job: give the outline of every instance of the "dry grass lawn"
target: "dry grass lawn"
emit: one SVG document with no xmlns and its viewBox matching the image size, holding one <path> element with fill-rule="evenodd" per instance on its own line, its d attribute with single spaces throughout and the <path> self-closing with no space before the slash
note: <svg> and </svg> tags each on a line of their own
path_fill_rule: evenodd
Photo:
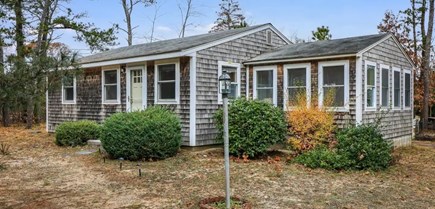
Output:
<svg viewBox="0 0 435 209">
<path fill-rule="evenodd" d="M 63 148 L 55 145 L 53 135 L 46 134 L 43 127 L 37 127 L 33 130 L 26 130 L 21 127 L 4 128 L 0 127 L 0 143 L 11 145 L 9 155 L 0 155 L 0 208 L 197 208 L 196 203 L 203 198 L 224 195 L 223 160 L 222 151 L 214 149 L 194 152 L 183 150 L 175 157 L 166 160 L 153 162 L 123 162 L 123 170 L 119 170 L 119 163 L 114 160 L 108 160 L 104 163 L 101 155 L 97 153 L 89 155 L 78 155 L 76 152 L 90 147 Z M 435 208 L 435 141 L 421 145 L 415 143 L 410 147 L 395 150 L 395 165 L 383 172 L 334 172 L 322 170 L 311 170 L 295 164 L 287 164 L 281 160 L 273 165 L 264 160 L 254 160 L 247 163 L 239 162 L 232 162 L 231 167 L 232 194 L 242 197 L 252 202 L 255 208 Z M 138 178 L 138 168 L 142 168 L 143 176 Z"/>
</svg>

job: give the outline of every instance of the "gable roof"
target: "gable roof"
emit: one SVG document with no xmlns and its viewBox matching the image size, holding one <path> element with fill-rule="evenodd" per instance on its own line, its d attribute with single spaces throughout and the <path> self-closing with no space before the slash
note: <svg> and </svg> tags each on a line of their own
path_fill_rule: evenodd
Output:
<svg viewBox="0 0 435 209">
<path fill-rule="evenodd" d="M 183 38 L 179 38 L 148 43 L 122 47 L 84 57 L 79 59 L 79 64 L 94 63 L 122 59 L 140 57 L 186 51 L 192 49 L 205 45 L 213 45 L 213 43 L 219 44 L 218 42 L 225 40 L 229 41 L 236 38 L 241 35 L 247 35 L 261 30 L 268 29 L 268 28 L 274 31 L 289 44 L 291 42 L 269 23 L 265 24 L 230 30 L 198 35 Z"/>
<path fill-rule="evenodd" d="M 315 58 L 337 56 L 335 57 L 344 56 L 354 56 L 358 53 L 366 49 L 390 36 L 390 34 L 378 34 L 374 35 L 370 35 L 346 38 L 313 42 L 287 45 L 279 48 L 270 52 L 262 54 L 244 63 L 247 64 L 270 62 L 282 60 L 291 60 Z"/>
</svg>

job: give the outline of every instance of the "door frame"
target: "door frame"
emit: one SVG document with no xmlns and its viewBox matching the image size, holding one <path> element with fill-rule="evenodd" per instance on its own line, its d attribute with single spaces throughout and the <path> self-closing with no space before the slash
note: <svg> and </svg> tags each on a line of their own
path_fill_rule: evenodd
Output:
<svg viewBox="0 0 435 209">
<path fill-rule="evenodd" d="M 147 69 L 146 64 L 142 65 L 127 66 L 126 71 L 126 99 L 125 97 L 126 105 L 126 112 L 131 112 L 131 104 L 129 100 L 129 99 L 131 95 L 131 70 L 142 70 L 142 105 L 143 109 L 147 109 Z"/>
</svg>

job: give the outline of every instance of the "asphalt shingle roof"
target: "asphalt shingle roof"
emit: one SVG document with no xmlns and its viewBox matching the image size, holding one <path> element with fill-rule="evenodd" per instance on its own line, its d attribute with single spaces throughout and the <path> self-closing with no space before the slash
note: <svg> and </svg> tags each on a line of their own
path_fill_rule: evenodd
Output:
<svg viewBox="0 0 435 209">
<path fill-rule="evenodd" d="M 251 62 L 268 61 L 287 59 L 297 59 L 315 57 L 338 55 L 355 54 L 373 44 L 379 41 L 389 34 L 377 34 L 375 35 L 371 35 L 354 37 L 339 39 L 295 44 L 290 44 L 260 55 L 251 59 L 247 63 Z"/>
<path fill-rule="evenodd" d="M 241 33 L 251 30 L 259 28 L 271 24 L 267 24 L 257 25 L 244 28 L 236 29 L 193 36 L 182 38 L 173 39 L 154 42 L 123 47 L 118 48 L 99 53 L 81 58 L 79 59 L 79 63 L 83 64 L 97 62 L 120 59 L 137 57 L 141 56 L 154 55 L 175 52 L 180 52 L 180 51 L 198 46 L 229 37 Z"/>
</svg>

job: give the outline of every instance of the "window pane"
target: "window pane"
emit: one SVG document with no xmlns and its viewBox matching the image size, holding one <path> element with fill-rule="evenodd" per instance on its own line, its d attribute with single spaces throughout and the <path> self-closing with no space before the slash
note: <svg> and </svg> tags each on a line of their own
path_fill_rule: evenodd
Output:
<svg viewBox="0 0 435 209">
<path fill-rule="evenodd" d="M 231 85 L 230 92 L 228 96 L 228 98 L 233 99 L 235 99 L 237 96 L 238 84 L 236 83 L 232 83 Z"/>
<path fill-rule="evenodd" d="M 324 87 L 324 100 L 326 100 L 330 99 L 328 95 L 334 95 L 332 103 L 333 108 L 334 107 L 340 107 L 344 106 L 344 87 Z"/>
<path fill-rule="evenodd" d="M 410 99 L 411 101 L 410 94 L 411 96 L 410 92 L 412 91 L 410 91 L 411 87 L 410 89 L 411 85 L 410 87 L 411 79 L 410 74 L 405 74 L 405 105 L 406 107 L 410 107 Z"/>
<path fill-rule="evenodd" d="M 375 67 L 373 66 L 368 65 L 367 68 L 367 77 L 366 75 L 367 81 L 367 85 L 375 85 Z"/>
<path fill-rule="evenodd" d="M 269 71 L 257 71 L 257 87 L 273 87 L 273 71 L 271 70 L 267 70 Z"/>
<path fill-rule="evenodd" d="M 306 95 L 306 89 L 305 87 L 302 87 L 298 88 L 288 88 L 288 99 L 291 104 L 295 104 L 296 100 L 298 95 L 302 95 L 300 94 Z"/>
<path fill-rule="evenodd" d="M 159 76 L 159 81 L 170 80 L 175 80 L 175 64 L 171 64 L 167 65 L 160 65 L 158 66 Z"/>
<path fill-rule="evenodd" d="M 117 71 L 115 70 L 111 71 L 104 71 L 104 74 L 105 84 L 116 84 L 117 82 Z"/>
<path fill-rule="evenodd" d="M 230 77 L 231 82 L 237 82 L 236 76 L 236 72 L 228 72 L 228 74 Z"/>
<path fill-rule="evenodd" d="M 117 87 L 116 85 L 112 85 L 110 86 L 105 86 L 105 96 L 106 94 L 105 99 L 108 100 L 117 100 Z"/>
<path fill-rule="evenodd" d="M 395 71 L 394 74 L 394 105 L 395 107 L 399 107 L 400 105 L 400 86 L 401 88 L 400 81 L 400 73 L 399 71 Z"/>
<path fill-rule="evenodd" d="M 288 69 L 288 86 L 305 86 L 306 84 L 306 69 L 304 68 L 299 68 L 297 69 Z"/>
<path fill-rule="evenodd" d="M 375 88 L 373 87 L 369 87 L 371 88 L 367 88 L 367 107 L 374 107 L 375 97 Z"/>
<path fill-rule="evenodd" d="M 389 69 L 383 68 L 382 71 L 382 89 L 381 87 L 382 93 L 382 106 L 387 107 L 385 106 L 389 106 Z"/>
<path fill-rule="evenodd" d="M 344 66 L 330 66 L 326 67 L 323 67 L 323 79 L 324 85 L 344 85 Z"/>
<path fill-rule="evenodd" d="M 159 86 L 159 98 L 162 99 L 175 99 L 175 82 L 170 82 L 172 83 L 160 83 Z"/>
<path fill-rule="evenodd" d="M 64 88 L 64 100 L 67 101 L 73 101 L 74 99 L 74 88 Z"/>
<path fill-rule="evenodd" d="M 62 82 L 63 80 L 63 85 L 66 86 L 73 86 L 74 78 L 72 75 L 66 75 L 68 76 L 64 76 Z"/>
<path fill-rule="evenodd" d="M 257 89 L 257 99 L 262 100 L 267 100 L 271 102 L 273 101 L 273 89 Z"/>
</svg>

